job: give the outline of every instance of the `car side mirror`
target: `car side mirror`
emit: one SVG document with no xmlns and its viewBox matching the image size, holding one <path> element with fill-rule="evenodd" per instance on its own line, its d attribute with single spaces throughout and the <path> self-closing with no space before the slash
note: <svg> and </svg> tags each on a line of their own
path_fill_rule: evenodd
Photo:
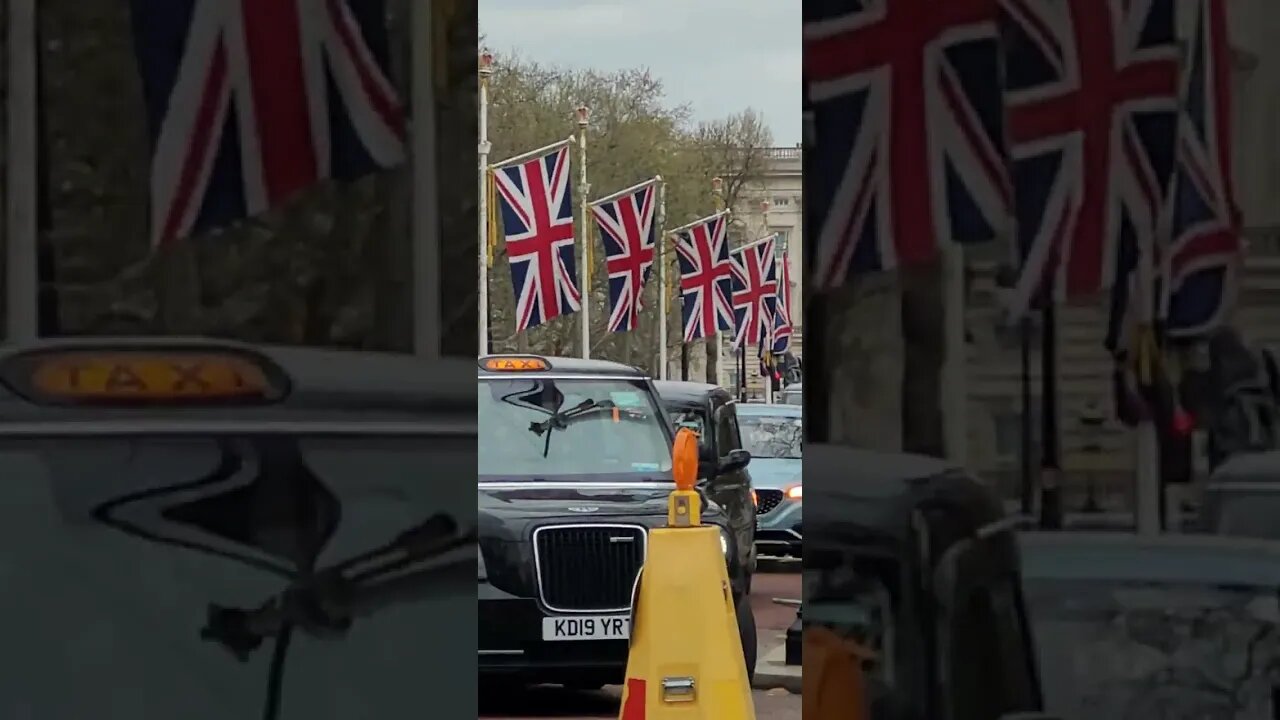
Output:
<svg viewBox="0 0 1280 720">
<path fill-rule="evenodd" d="M 719 459 L 717 466 L 717 474 L 733 472 L 744 468 L 749 464 L 751 457 L 749 451 L 742 449 L 737 449 L 729 452 L 726 456 Z"/>
<path fill-rule="evenodd" d="M 700 459 L 698 463 L 698 477 L 700 481 L 711 481 L 717 474 L 717 464 L 713 461 L 704 459 Z"/>
</svg>

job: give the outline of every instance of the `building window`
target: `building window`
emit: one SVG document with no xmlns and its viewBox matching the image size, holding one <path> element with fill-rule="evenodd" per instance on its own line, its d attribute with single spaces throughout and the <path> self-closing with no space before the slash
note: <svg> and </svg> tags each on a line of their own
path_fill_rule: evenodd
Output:
<svg viewBox="0 0 1280 720">
<path fill-rule="evenodd" d="M 775 257 L 782 257 L 785 253 L 787 245 L 788 230 L 782 229 L 773 230 L 776 235 L 774 251 L 775 251 Z"/>
<path fill-rule="evenodd" d="M 787 197 L 777 196 L 772 199 L 772 205 L 776 207 L 785 207 L 790 205 L 790 199 Z"/>
</svg>

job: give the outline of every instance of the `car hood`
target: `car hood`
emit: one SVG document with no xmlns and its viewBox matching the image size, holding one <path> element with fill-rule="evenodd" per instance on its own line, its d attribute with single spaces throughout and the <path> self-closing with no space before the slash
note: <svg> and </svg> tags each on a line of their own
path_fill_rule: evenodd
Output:
<svg viewBox="0 0 1280 720">
<path fill-rule="evenodd" d="M 482 517 L 509 519 L 527 519 L 580 517 L 587 520 L 609 517 L 663 516 L 667 513 L 667 499 L 674 489 L 674 484 L 658 482 L 619 482 L 613 483 L 594 481 L 587 483 L 531 481 L 499 482 L 482 482 L 479 487 L 478 511 Z M 704 515 L 716 515 L 719 509 L 704 500 Z"/>
<path fill-rule="evenodd" d="M 782 489 L 801 481 L 802 460 L 797 458 L 753 458 L 748 466 L 753 486 L 758 489 Z"/>
</svg>

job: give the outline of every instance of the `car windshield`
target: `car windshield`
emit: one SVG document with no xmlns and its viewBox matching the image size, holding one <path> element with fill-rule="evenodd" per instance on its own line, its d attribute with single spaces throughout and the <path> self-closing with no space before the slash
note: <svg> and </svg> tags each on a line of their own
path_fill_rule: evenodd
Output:
<svg viewBox="0 0 1280 720">
<path fill-rule="evenodd" d="M 1280 681 L 1280 642 L 1276 624 L 1280 619 L 1275 588 L 1038 579 L 1027 581 L 1025 595 L 1034 629 L 1047 712 L 1057 717 L 1103 720 L 1273 720 L 1273 689 Z"/>
<path fill-rule="evenodd" d="M 481 380 L 478 389 L 479 452 L 477 458 L 479 475 L 521 479 L 605 474 L 643 479 L 671 473 L 671 433 L 666 419 L 643 381 L 592 379 L 505 378 Z"/>
<path fill-rule="evenodd" d="M 7 589 L 0 597 L 11 658 L 0 681 L 0 718 L 120 717 L 141 720 L 218 720 L 277 717 L 281 720 L 405 717 L 430 710 L 422 672 L 458 667 L 455 644 L 439 635 L 450 626 L 472 627 L 461 614 L 474 607 L 474 500 L 469 478 L 475 458 L 475 442 L 434 437 L 315 436 L 274 434 L 266 436 L 75 437 L 0 441 L 0 520 L 8 540 L 0 545 L 0 567 Z M 444 670 L 433 682 L 467 683 L 465 675 Z M 278 715 L 264 709 L 278 698 Z"/>
<path fill-rule="evenodd" d="M 738 417 L 745 448 L 749 451 L 752 457 L 767 458 L 785 458 L 798 459 L 802 457 L 803 432 L 801 417 L 756 415 L 740 413 Z"/>
<path fill-rule="evenodd" d="M 704 412 L 683 408 L 674 408 L 668 407 L 667 411 L 671 418 L 673 431 L 685 428 L 691 429 L 701 437 L 706 437 L 708 423 Z"/>
</svg>

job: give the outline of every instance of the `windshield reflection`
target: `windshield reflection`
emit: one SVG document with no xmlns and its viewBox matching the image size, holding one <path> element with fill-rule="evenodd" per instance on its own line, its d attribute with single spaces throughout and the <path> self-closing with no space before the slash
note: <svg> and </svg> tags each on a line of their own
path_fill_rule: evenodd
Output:
<svg viewBox="0 0 1280 720">
<path fill-rule="evenodd" d="M 643 383 L 621 380 L 527 378 L 507 380 L 487 379 L 478 384 L 478 415 L 480 434 L 478 473 L 483 476 L 536 477 L 603 474 L 633 475 L 639 480 L 672 470 L 668 421 Z"/>
<path fill-rule="evenodd" d="M 1036 580 L 1027 582 L 1026 597 L 1033 622 L 1047 707 L 1054 716 L 1106 720 L 1273 720 L 1273 690 L 1280 684 L 1280 649 L 1275 624 L 1280 618 L 1275 591 L 1269 588 L 1214 588 L 1209 586 Z"/>
<path fill-rule="evenodd" d="M 168 719 L 404 717 L 429 708 L 423 669 L 449 667 L 451 655 L 437 638 L 447 618 L 474 608 L 474 501 L 469 483 L 443 480 L 473 468 L 474 444 L 434 438 L 313 438 L 277 435 L 254 437 L 128 438 L 0 442 L 0 466 L 5 468 L 0 517 L 12 541 L 0 549 L 0 570 L 10 588 L 0 606 L 13 622 L 8 642 L 22 662 L 8 664 L 0 685 L 0 718 L 118 717 Z"/>
<path fill-rule="evenodd" d="M 802 421 L 800 417 L 762 416 L 739 414 L 739 421 L 745 448 L 751 453 L 752 457 L 798 459 L 802 457 L 803 434 Z"/>
</svg>

